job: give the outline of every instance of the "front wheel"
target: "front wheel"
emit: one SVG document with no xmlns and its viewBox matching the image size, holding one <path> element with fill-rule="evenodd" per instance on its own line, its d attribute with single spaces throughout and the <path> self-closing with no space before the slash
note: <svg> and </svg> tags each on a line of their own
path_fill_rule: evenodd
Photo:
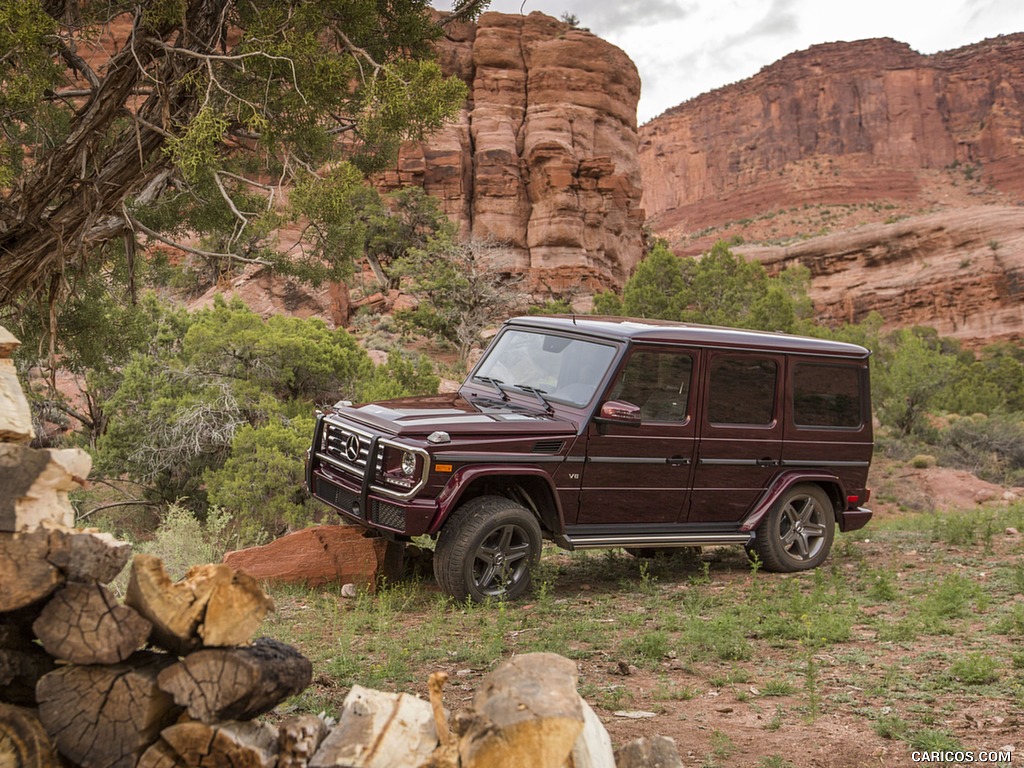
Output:
<svg viewBox="0 0 1024 768">
<path fill-rule="evenodd" d="M 772 509 L 758 530 L 754 545 L 756 552 L 767 570 L 779 572 L 789 572 L 812 569 L 821 564 L 828 556 L 834 536 L 835 520 L 833 506 L 827 494 L 817 485 L 805 484 L 795 486 L 788 491 Z"/>
<path fill-rule="evenodd" d="M 534 515 L 524 507 L 504 497 L 485 496 L 472 499 L 454 512 L 441 530 L 435 550 L 433 563 L 435 578 L 442 590 L 459 600 L 469 599 L 479 603 L 487 598 L 516 599 L 530 588 L 531 570 L 539 560 L 542 543 L 540 526 Z"/>
</svg>

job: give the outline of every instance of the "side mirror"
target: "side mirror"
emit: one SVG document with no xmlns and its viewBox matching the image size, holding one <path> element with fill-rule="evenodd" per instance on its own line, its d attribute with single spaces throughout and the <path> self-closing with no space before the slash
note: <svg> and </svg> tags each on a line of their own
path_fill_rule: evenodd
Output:
<svg viewBox="0 0 1024 768">
<path fill-rule="evenodd" d="M 600 423 L 639 427 L 641 423 L 641 410 L 639 406 L 626 401 L 611 400 L 603 403 L 595 420 Z"/>
</svg>

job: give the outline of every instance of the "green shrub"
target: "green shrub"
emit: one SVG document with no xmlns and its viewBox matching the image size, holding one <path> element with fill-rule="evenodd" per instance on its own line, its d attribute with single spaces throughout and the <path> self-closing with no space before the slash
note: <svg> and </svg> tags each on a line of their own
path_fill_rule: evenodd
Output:
<svg viewBox="0 0 1024 768">
<path fill-rule="evenodd" d="M 987 418 L 981 417 L 961 418 L 950 424 L 941 434 L 941 445 L 944 450 L 946 463 L 975 473 L 984 479 L 997 483 L 1013 484 L 1024 480 L 1024 422 L 1018 417 L 997 414 Z"/>
<path fill-rule="evenodd" d="M 949 675 L 956 681 L 965 685 L 981 685 L 994 682 L 999 679 L 999 664 L 995 659 L 981 652 L 970 652 L 953 662 L 949 669 Z"/>
<path fill-rule="evenodd" d="M 221 562 L 225 553 L 235 547 L 230 539 L 231 516 L 218 507 L 211 506 L 202 520 L 191 509 L 173 503 L 168 508 L 151 541 L 144 542 L 135 546 L 134 551 L 155 555 L 162 560 L 169 576 L 175 580 L 182 578 L 189 569 L 195 565 Z"/>
</svg>

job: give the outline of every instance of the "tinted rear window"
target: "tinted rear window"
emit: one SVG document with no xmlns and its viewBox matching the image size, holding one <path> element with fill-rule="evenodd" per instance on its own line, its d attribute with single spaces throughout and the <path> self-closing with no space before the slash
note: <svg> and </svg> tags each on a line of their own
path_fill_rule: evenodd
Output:
<svg viewBox="0 0 1024 768">
<path fill-rule="evenodd" d="M 711 364 L 707 414 L 711 424 L 730 425 L 766 425 L 774 422 L 774 409 L 777 366 L 773 360 L 750 357 L 716 357 Z"/>
<path fill-rule="evenodd" d="M 793 419 L 796 426 L 817 427 L 858 428 L 862 423 L 860 369 L 852 366 L 800 363 L 795 366 L 793 385 Z"/>
</svg>

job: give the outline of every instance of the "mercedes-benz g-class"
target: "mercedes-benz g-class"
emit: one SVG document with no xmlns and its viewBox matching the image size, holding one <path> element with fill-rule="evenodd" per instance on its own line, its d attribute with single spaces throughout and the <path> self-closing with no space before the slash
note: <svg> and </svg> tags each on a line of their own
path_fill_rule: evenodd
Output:
<svg viewBox="0 0 1024 768">
<path fill-rule="evenodd" d="M 633 552 L 671 547 L 738 544 L 772 572 L 816 568 L 828 556 L 835 532 L 861 529 L 870 519 L 866 484 L 873 443 L 869 380 L 869 351 L 856 345 L 797 336 L 649 320 L 584 316 L 515 317 L 504 324 L 457 393 L 408 398 L 356 406 L 341 402 L 318 418 L 305 474 L 311 494 L 335 508 L 344 520 L 401 541 L 424 535 L 435 537 L 434 573 L 441 588 L 457 598 L 517 597 L 526 591 L 544 539 L 567 549 L 624 547 Z"/>
</svg>

